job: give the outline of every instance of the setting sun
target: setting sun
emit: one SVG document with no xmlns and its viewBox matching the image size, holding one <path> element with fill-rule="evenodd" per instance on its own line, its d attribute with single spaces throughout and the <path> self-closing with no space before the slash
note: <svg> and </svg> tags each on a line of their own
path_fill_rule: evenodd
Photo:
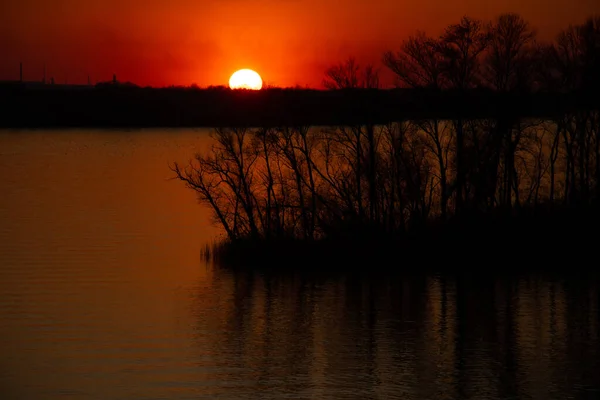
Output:
<svg viewBox="0 0 600 400">
<path fill-rule="evenodd" d="M 231 89 L 243 89 L 260 90 L 263 84 L 262 80 L 259 74 L 253 70 L 247 69 L 242 69 L 237 71 L 231 76 L 229 81 L 229 85 Z"/>
</svg>

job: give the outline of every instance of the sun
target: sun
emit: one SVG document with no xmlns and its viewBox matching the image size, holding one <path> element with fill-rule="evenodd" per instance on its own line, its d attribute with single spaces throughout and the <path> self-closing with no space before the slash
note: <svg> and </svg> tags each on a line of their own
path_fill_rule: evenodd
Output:
<svg viewBox="0 0 600 400">
<path fill-rule="evenodd" d="M 247 69 L 241 69 L 232 74 L 229 80 L 229 85 L 231 89 L 243 89 L 260 90 L 263 84 L 262 80 L 259 74 L 253 70 Z"/>
</svg>

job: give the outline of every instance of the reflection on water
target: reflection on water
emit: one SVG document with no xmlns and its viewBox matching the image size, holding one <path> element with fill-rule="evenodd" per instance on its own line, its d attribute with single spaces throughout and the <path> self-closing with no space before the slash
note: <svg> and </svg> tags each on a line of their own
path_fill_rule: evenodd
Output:
<svg viewBox="0 0 600 400">
<path fill-rule="evenodd" d="M 594 398 L 600 395 L 597 370 L 600 366 L 598 295 L 597 281 L 582 284 L 537 276 L 471 280 L 465 277 L 407 276 L 384 280 L 345 277 L 326 280 L 233 273 L 217 270 L 210 277 L 210 290 L 194 290 L 195 344 L 198 356 L 215 355 L 202 366 L 215 368 L 209 379 L 214 382 L 229 382 L 228 387 L 215 385 L 213 394 L 232 394 L 249 398 L 257 391 L 273 399 L 284 394 L 307 398 L 332 398 L 479 399 L 534 398 L 539 399 Z"/>
<path fill-rule="evenodd" d="M 329 277 L 235 273 L 201 264 L 198 249 L 218 232 L 207 223 L 209 217 L 179 182 L 169 180 L 168 161 L 186 160 L 196 148 L 207 145 L 206 131 L 148 131 L 126 132 L 44 132 L 0 133 L 0 399 L 54 399 L 68 397 L 79 399 L 313 398 L 490 399 L 590 399 L 600 397 L 599 281 L 596 275 L 565 280 L 551 276 L 508 276 L 492 279 L 443 276 Z"/>
</svg>

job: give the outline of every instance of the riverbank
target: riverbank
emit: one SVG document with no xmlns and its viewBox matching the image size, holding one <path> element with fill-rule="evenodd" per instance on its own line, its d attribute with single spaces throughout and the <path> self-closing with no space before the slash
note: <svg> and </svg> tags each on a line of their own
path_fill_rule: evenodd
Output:
<svg viewBox="0 0 600 400">
<path fill-rule="evenodd" d="M 433 220 L 422 227 L 405 234 L 392 236 L 381 232 L 358 230 L 350 235 L 341 235 L 315 240 L 256 240 L 246 239 L 220 242 L 212 246 L 207 254 L 219 266 L 237 269 L 283 270 L 287 269 L 345 271 L 359 270 L 388 271 L 400 270 L 456 271 L 498 272 L 511 270 L 572 271 L 593 268 L 599 236 L 600 211 L 597 206 L 563 207 L 539 206 L 511 212 L 473 213 L 451 218 L 447 221 Z"/>
</svg>

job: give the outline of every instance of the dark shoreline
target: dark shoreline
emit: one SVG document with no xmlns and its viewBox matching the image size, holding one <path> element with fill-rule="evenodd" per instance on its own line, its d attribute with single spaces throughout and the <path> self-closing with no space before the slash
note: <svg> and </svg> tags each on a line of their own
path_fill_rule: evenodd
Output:
<svg viewBox="0 0 600 400">
<path fill-rule="evenodd" d="M 325 272 L 358 272 L 362 273 L 403 272 L 475 273 L 479 274 L 532 271 L 561 271 L 569 273 L 594 269 L 600 237 L 600 206 L 583 206 L 576 207 L 545 207 L 529 208 L 510 214 L 499 212 L 465 214 L 461 217 L 452 217 L 447 221 L 431 221 L 425 226 L 410 233 L 392 236 L 365 228 L 354 233 L 342 232 L 336 237 L 310 241 L 296 239 L 282 240 L 260 240 L 242 239 L 236 242 L 224 241 L 208 247 L 205 256 L 219 266 L 236 270 Z"/>
<path fill-rule="evenodd" d="M 497 93 L 484 89 L 465 92 L 421 89 L 388 89 L 315 90 L 303 89 L 267 89 L 259 91 L 235 91 L 224 88 L 204 89 L 182 88 L 143 88 L 132 86 L 84 86 L 78 89 L 67 87 L 45 85 L 31 86 L 17 84 L 0 84 L 0 108 L 3 112 L 0 124 L 1 128 L 56 128 L 79 127 L 104 128 L 183 127 L 288 126 L 327 126 L 361 124 L 383 124 L 396 121 L 424 119 L 539 118 L 550 118 L 577 110 L 593 109 L 600 105 L 599 97 L 587 92 L 557 93 Z"/>
</svg>

